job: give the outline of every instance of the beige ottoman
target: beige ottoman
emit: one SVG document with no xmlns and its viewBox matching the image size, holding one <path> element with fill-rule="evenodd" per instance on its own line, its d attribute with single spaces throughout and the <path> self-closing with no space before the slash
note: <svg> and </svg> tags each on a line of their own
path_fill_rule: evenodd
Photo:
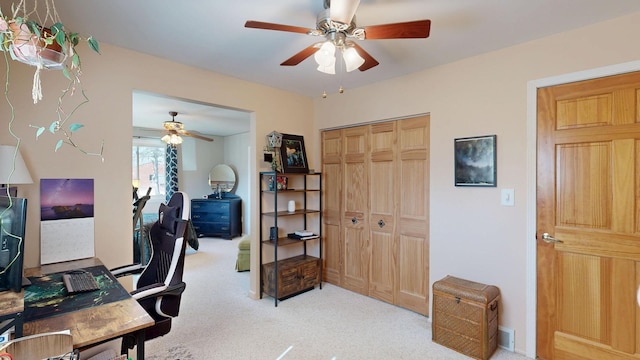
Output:
<svg viewBox="0 0 640 360">
<path fill-rule="evenodd" d="M 247 236 L 240 240 L 238 247 L 238 252 L 236 266 L 236 271 L 250 271 L 250 252 L 251 238 Z"/>
</svg>

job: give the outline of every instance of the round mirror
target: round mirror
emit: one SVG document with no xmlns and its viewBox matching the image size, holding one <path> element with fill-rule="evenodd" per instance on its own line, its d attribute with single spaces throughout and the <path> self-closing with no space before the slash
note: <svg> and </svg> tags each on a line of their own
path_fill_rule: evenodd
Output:
<svg viewBox="0 0 640 360">
<path fill-rule="evenodd" d="M 218 189 L 222 192 L 231 192 L 236 184 L 236 177 L 235 173 L 232 168 L 225 164 L 221 164 L 216 166 L 210 171 L 209 178 L 209 183 L 210 187 L 214 190 L 218 190 Z"/>
</svg>

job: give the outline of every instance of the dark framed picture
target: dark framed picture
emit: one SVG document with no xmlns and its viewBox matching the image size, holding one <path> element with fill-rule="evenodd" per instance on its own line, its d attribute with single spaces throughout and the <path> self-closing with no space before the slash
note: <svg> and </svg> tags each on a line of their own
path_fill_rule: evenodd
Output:
<svg viewBox="0 0 640 360">
<path fill-rule="evenodd" d="M 280 149 L 280 156 L 282 163 L 282 173 L 308 173 L 308 166 L 303 137 L 298 135 L 282 134 L 282 141 Z"/>
<path fill-rule="evenodd" d="M 455 186 L 466 186 L 493 187 L 497 187 L 496 152 L 496 135 L 489 135 L 485 136 L 461 138 L 454 139 L 455 173 Z"/>
</svg>

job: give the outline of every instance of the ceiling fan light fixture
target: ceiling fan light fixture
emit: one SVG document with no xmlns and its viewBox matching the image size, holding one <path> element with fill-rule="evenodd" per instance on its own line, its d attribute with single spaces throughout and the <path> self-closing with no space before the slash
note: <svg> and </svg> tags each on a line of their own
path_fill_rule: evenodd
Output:
<svg viewBox="0 0 640 360">
<path fill-rule="evenodd" d="M 346 71 L 349 72 L 359 68 L 365 61 L 356 50 L 354 47 L 347 47 L 343 52 L 343 58 L 345 63 Z"/>
<path fill-rule="evenodd" d="M 330 41 L 325 41 L 322 45 L 318 51 L 314 54 L 314 58 L 318 64 L 318 65 L 323 66 L 329 66 L 335 63 L 335 54 L 336 48 L 334 44 Z"/>
<path fill-rule="evenodd" d="M 317 68 L 317 70 L 321 72 L 326 74 L 335 75 L 335 60 L 334 62 L 327 66 L 319 65 Z"/>
<path fill-rule="evenodd" d="M 166 134 L 160 139 L 164 142 L 171 145 L 177 145 L 182 143 L 183 141 L 182 137 L 181 137 L 176 134 Z"/>
<path fill-rule="evenodd" d="M 324 73 L 329 74 L 335 74 L 335 70 L 336 56 L 335 58 L 336 47 L 332 41 L 325 41 L 322 45 L 318 51 L 314 54 L 314 58 L 317 62 L 318 66 L 317 70 Z"/>
</svg>

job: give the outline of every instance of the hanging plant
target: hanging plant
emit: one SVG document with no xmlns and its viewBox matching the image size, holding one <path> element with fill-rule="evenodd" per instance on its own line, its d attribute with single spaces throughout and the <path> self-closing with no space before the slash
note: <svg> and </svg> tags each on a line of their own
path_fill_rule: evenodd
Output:
<svg viewBox="0 0 640 360">
<path fill-rule="evenodd" d="M 47 131 L 61 137 L 55 145 L 55 152 L 65 143 L 86 154 L 102 157 L 103 149 L 102 144 L 99 153 L 91 153 L 84 150 L 75 143 L 72 138 L 72 134 L 84 126 L 79 123 L 68 123 L 70 118 L 80 106 L 89 101 L 80 83 L 81 63 L 76 47 L 80 42 L 85 41 L 92 50 L 99 54 L 99 43 L 92 37 L 84 38 L 77 33 L 68 31 L 58 17 L 53 0 L 42 1 L 46 9 L 45 17 L 40 17 L 37 10 L 38 1 L 36 0 L 32 10 L 28 11 L 24 0 L 21 0 L 16 6 L 15 2 L 11 8 L 11 15 L 5 16 L 0 9 L 0 49 L 4 54 L 8 71 L 10 59 L 24 63 L 35 67 L 32 91 L 32 97 L 34 104 L 43 98 L 40 80 L 40 71 L 45 70 L 60 70 L 69 81 L 67 88 L 63 90 L 58 98 L 57 117 L 49 126 L 29 126 L 36 129 L 36 139 Z M 70 111 L 65 111 L 63 107 L 63 100 L 68 94 L 72 95 L 77 92 L 81 93 L 82 101 Z M 7 73 L 5 92 L 8 92 L 9 78 L 9 70 Z M 12 111 L 11 118 L 15 117 L 11 106 Z"/>
</svg>

